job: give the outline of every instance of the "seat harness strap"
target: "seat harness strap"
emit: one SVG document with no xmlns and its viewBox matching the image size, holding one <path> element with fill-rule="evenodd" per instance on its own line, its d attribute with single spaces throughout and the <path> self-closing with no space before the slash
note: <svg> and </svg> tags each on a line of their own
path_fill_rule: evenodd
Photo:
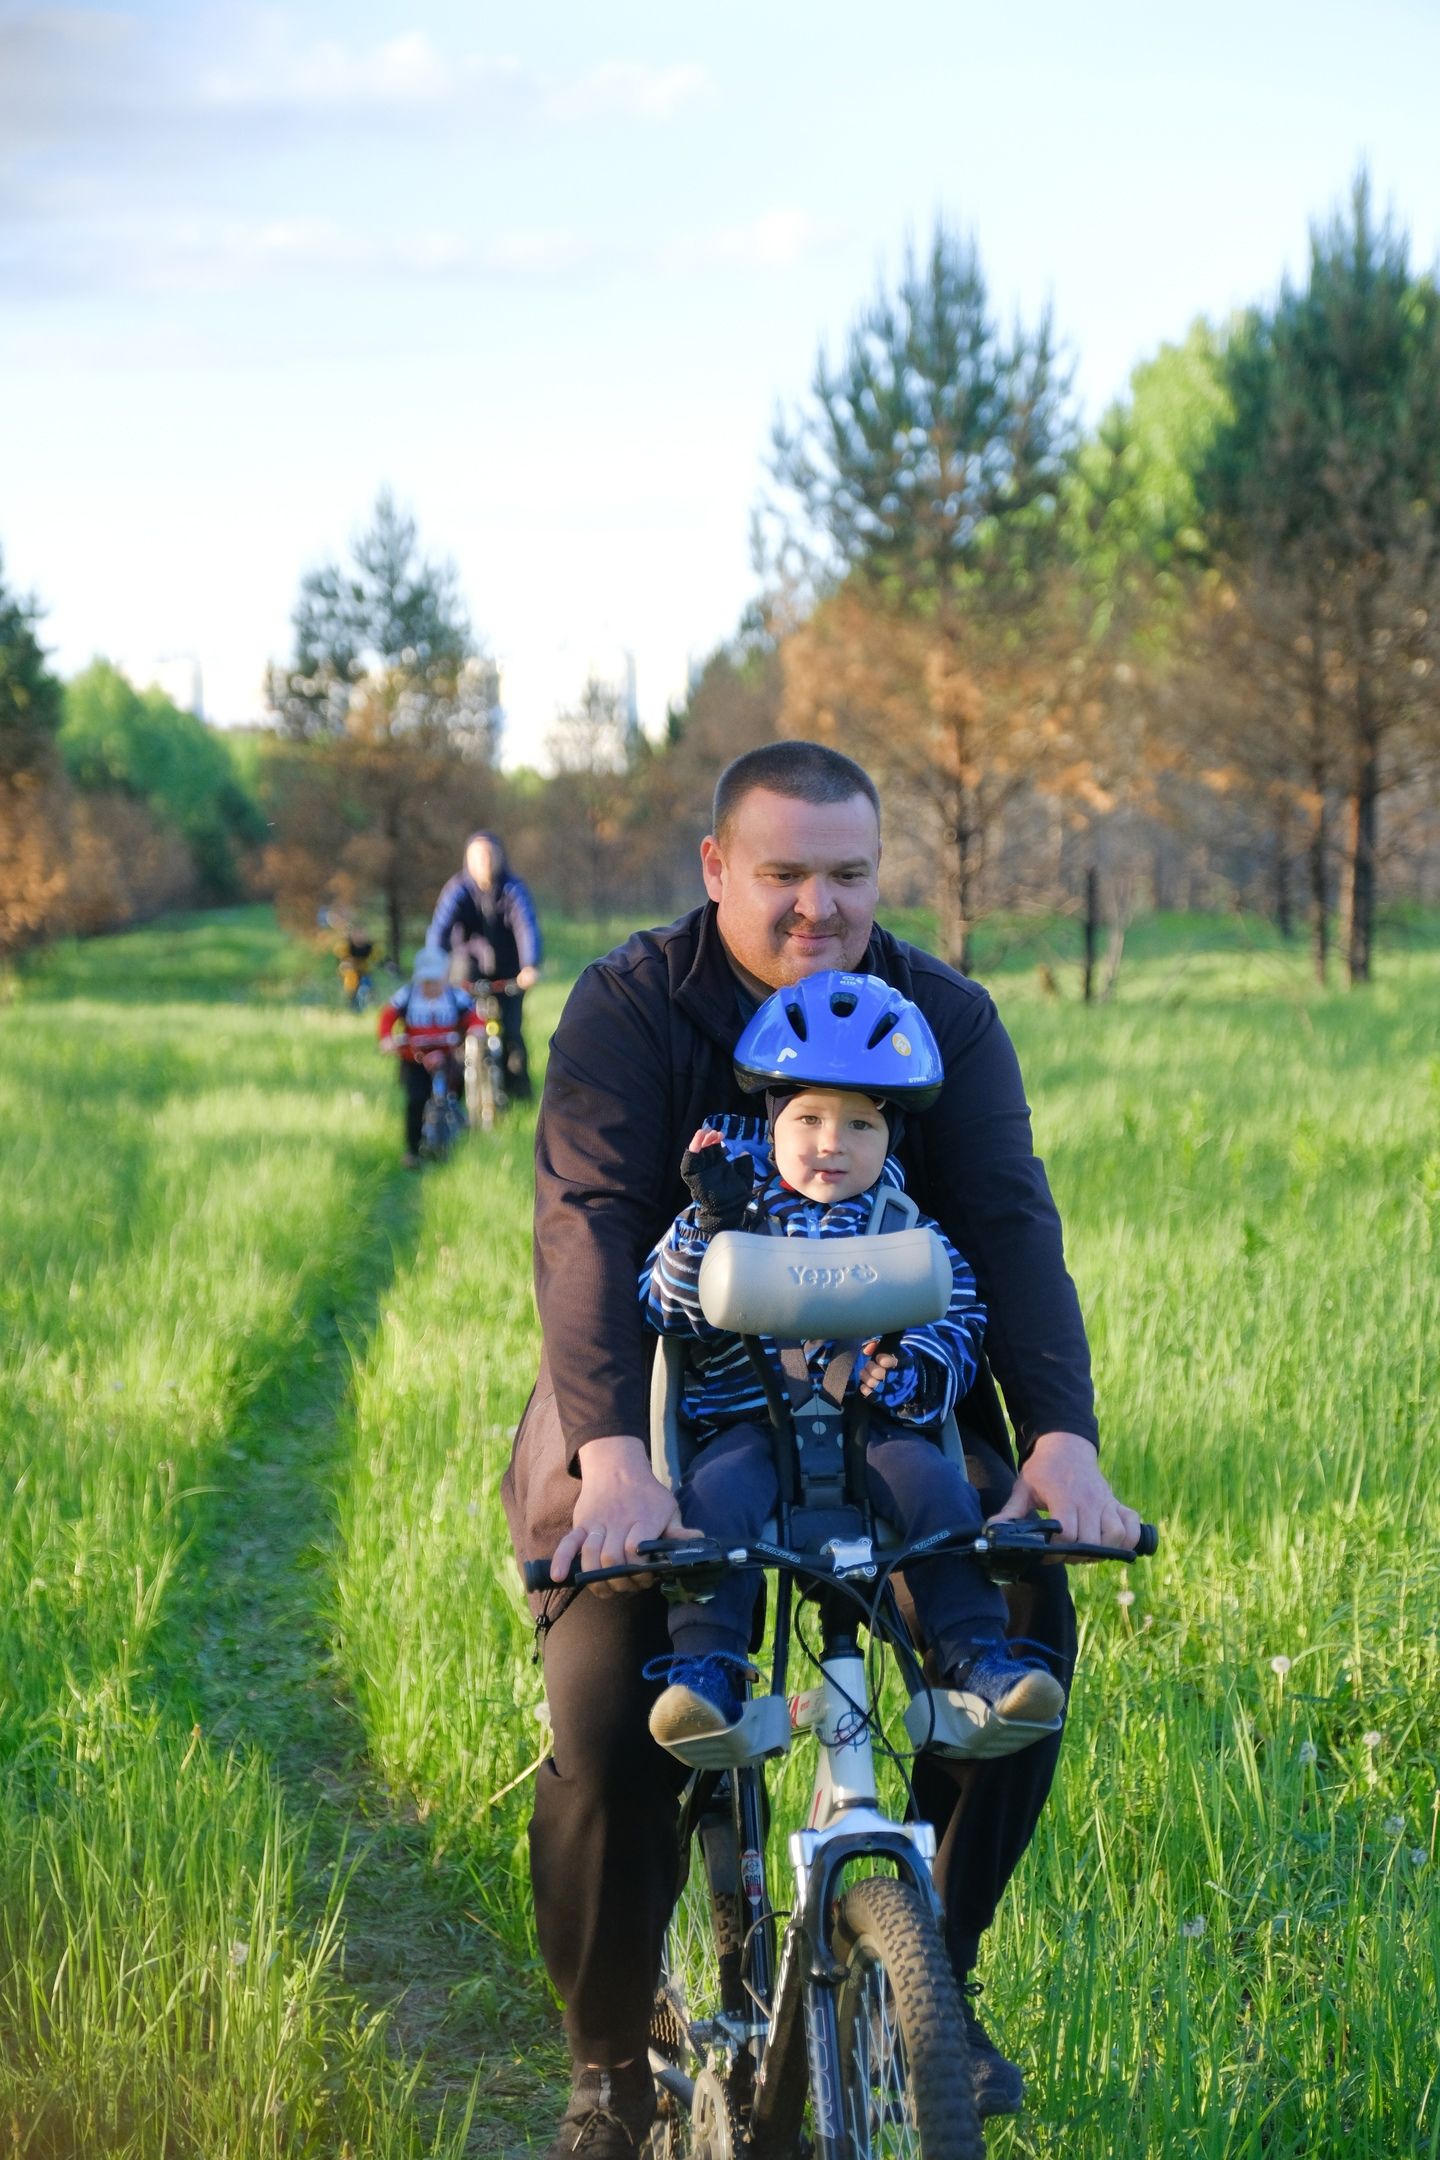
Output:
<svg viewBox="0 0 1440 2160">
<path fill-rule="evenodd" d="M 862 1349 L 859 1341 L 840 1345 L 817 1380 L 807 1363 L 823 1339 L 818 1338 L 802 1344 L 775 1345 L 793 1415 L 798 1451 L 801 1495 L 808 1506 L 838 1507 L 845 1501 L 844 1403 Z M 919 1218 L 915 1201 L 900 1189 L 882 1184 L 876 1188 L 865 1234 L 885 1234 L 913 1227 Z M 784 1237 L 782 1226 L 766 1217 L 769 1234 Z"/>
</svg>

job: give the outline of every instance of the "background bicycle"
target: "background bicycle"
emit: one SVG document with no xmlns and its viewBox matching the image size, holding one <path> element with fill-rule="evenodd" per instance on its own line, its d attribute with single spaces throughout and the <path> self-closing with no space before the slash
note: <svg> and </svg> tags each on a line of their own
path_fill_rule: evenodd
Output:
<svg viewBox="0 0 1440 2160">
<path fill-rule="evenodd" d="M 444 1161 L 467 1129 L 466 1113 L 456 1087 L 456 1067 L 453 1055 L 437 1055 L 427 1061 L 431 1079 L 430 1094 L 423 1111 L 420 1140 L 421 1160 Z M 458 1038 L 451 1038 L 452 1046 L 458 1044 Z"/>
<path fill-rule="evenodd" d="M 471 1125 L 480 1130 L 490 1131 L 509 1106 L 511 1091 L 508 1079 L 504 1000 L 518 994 L 518 985 L 511 979 L 478 980 L 471 987 L 483 1025 L 469 1033 L 465 1046 L 464 1075 L 464 1101 Z"/>
</svg>

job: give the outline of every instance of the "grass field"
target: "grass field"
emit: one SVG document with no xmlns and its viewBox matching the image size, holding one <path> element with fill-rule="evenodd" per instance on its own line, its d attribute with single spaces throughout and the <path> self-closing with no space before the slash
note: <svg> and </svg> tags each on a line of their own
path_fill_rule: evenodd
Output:
<svg viewBox="0 0 1440 2160">
<path fill-rule="evenodd" d="M 498 1481 L 536 1356 L 528 1271 L 529 1117 L 418 1180 L 399 1170 L 399 1096 L 363 1022 L 333 1008 L 325 963 L 246 910 L 55 951 L 26 967 L 0 1017 L 4 1533 L 0 1542 L 0 2129 L 15 2154 L 213 2160 L 290 2156 L 520 2155 L 549 2137 L 562 2066 L 527 1919 L 523 1852 L 541 1687 L 499 1517 Z M 1135 934 L 1114 1004 L 1089 1011 L 1040 987 L 1055 939 L 1011 926 L 979 954 L 1018 1041 L 1095 1346 L 1111 1476 L 1166 1533 L 1161 1557 L 1123 1586 L 1109 1569 L 1079 1583 L 1085 1646 L 1061 1784 L 986 1958 L 987 2011 L 1030 2071 L 1030 2114 L 990 2134 L 999 2155 L 1440 2156 L 1440 1558 L 1435 1392 L 1440 1316 L 1440 936 L 1415 924 L 1365 996 L 1313 991 L 1303 962 L 1253 926 L 1169 921 Z M 529 1010 L 531 1042 L 545 1039 L 590 938 L 572 931 Z"/>
</svg>

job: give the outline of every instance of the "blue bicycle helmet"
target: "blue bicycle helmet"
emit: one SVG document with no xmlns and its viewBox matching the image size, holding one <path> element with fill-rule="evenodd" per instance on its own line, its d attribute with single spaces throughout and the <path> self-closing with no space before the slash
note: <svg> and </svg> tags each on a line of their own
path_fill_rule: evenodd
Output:
<svg viewBox="0 0 1440 2160">
<path fill-rule="evenodd" d="M 910 1110 L 924 1110 L 938 1097 L 943 1080 L 943 1062 L 931 1028 L 916 1004 L 877 976 L 826 970 L 774 992 L 759 1008 L 743 1031 L 733 1056 L 737 1082 L 748 1093 L 815 1086 L 852 1089 Z"/>
</svg>

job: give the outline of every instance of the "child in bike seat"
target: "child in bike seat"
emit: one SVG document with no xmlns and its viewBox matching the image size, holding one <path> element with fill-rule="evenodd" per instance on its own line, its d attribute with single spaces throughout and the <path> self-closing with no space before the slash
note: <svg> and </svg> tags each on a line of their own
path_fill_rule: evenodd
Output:
<svg viewBox="0 0 1440 2160">
<path fill-rule="evenodd" d="M 458 1094 L 461 1084 L 461 1069 L 454 1045 L 480 1021 L 472 996 L 448 983 L 449 957 L 442 949 L 427 944 L 416 953 L 411 982 L 401 987 L 381 1010 L 378 1028 L 381 1050 L 398 1050 L 398 1070 L 404 1094 L 405 1152 L 402 1159 L 406 1168 L 417 1168 L 425 1108 L 437 1064 L 445 1064 L 452 1089 Z"/>
<path fill-rule="evenodd" d="M 735 1049 L 735 1070 L 742 1089 L 764 1094 L 766 1117 L 716 1116 L 695 1133 L 679 1167 L 693 1198 L 648 1258 L 640 1278 L 640 1299 L 655 1330 L 687 1339 L 681 1409 L 697 1443 L 678 1495 L 680 1519 L 689 1530 L 740 1544 L 758 1538 L 779 1496 L 764 1394 L 739 1336 L 712 1328 L 700 1309 L 697 1276 L 711 1238 L 725 1228 L 778 1232 L 792 1239 L 835 1239 L 867 1230 L 878 1185 L 904 1186 L 895 1153 L 904 1115 L 922 1113 L 939 1094 L 944 1065 L 920 1008 L 877 977 L 826 971 L 773 993 L 752 1016 Z M 907 1540 L 982 1524 L 981 1504 L 962 1467 L 941 1452 L 941 1425 L 975 1378 L 985 1318 L 970 1268 L 935 1222 L 919 1217 L 944 1243 L 954 1279 L 945 1317 L 903 1333 L 896 1354 L 861 1344 L 845 1389 L 869 1397 L 868 1470 L 870 1504 Z M 913 1564 L 904 1571 L 922 1637 L 945 1686 L 962 1688 L 990 1707 L 990 1753 L 1007 1726 L 1014 1750 L 1034 1742 L 1064 1708 L 1065 1690 L 1043 1662 L 1017 1653 L 1007 1639 L 1004 1595 L 973 1559 L 953 1553 Z M 661 1745 L 724 1732 L 741 1716 L 758 1575 L 730 1573 L 709 1599 L 670 1606 L 671 1656 L 646 1665 L 645 1676 L 667 1682 L 650 1714 L 650 1731 Z M 803 1346 L 811 1381 L 816 1384 L 850 1346 L 829 1340 Z"/>
</svg>

